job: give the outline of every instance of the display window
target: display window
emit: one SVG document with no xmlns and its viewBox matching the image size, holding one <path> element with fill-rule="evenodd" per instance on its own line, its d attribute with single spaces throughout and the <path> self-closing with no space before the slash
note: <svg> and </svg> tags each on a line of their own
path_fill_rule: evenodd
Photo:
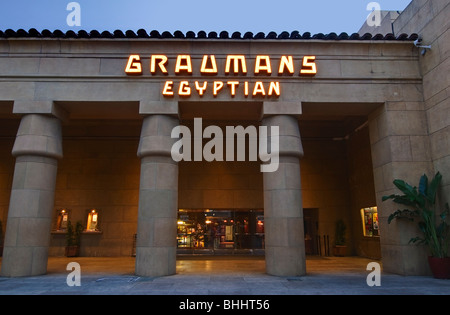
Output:
<svg viewBox="0 0 450 315">
<path fill-rule="evenodd" d="M 379 224 L 378 219 L 377 207 L 367 207 L 369 208 L 365 208 L 361 209 L 361 215 L 362 219 L 363 229 L 364 236 L 369 237 L 376 237 L 380 236 Z"/>
<path fill-rule="evenodd" d="M 54 231 L 58 231 L 63 232 L 67 230 L 69 218 L 69 211 L 66 209 L 58 209 L 56 215 L 56 225 L 54 229 Z"/>
<path fill-rule="evenodd" d="M 264 248 L 264 218 L 262 210 L 219 210 L 205 209 L 198 210 L 188 209 L 180 209 L 178 213 L 178 220 L 177 224 L 178 228 L 177 243 L 178 248 L 194 248 L 217 249 L 260 249 Z"/>
<path fill-rule="evenodd" d="M 97 209 L 93 209 L 88 212 L 87 219 L 86 231 L 89 232 L 94 232 L 99 231 L 99 212 Z"/>
</svg>

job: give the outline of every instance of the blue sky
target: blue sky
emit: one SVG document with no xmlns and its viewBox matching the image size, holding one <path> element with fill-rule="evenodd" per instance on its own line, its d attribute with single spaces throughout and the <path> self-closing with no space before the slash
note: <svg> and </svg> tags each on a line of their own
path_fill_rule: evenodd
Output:
<svg viewBox="0 0 450 315">
<path fill-rule="evenodd" d="M 125 1 L 111 0 L 78 0 L 81 10 L 81 26 L 68 27 L 66 20 L 68 14 L 67 5 L 71 0 L 18 0 L 10 1 L 2 0 L 0 15 L 0 30 L 12 29 L 16 30 L 22 28 L 27 30 L 31 28 L 52 30 L 59 29 L 65 31 L 69 29 L 78 30 L 83 29 L 89 31 L 95 29 L 100 31 L 107 30 L 112 31 L 119 29 L 125 31 L 129 29 L 136 31 L 142 28 L 148 31 L 154 30 L 174 32 L 179 29 L 183 32 L 192 31 L 196 32 L 203 30 L 207 32 L 214 31 L 219 32 L 225 30 L 231 33 L 237 31 L 243 33 L 247 31 L 256 32 L 276 32 L 297 30 L 301 33 L 306 32 L 316 33 L 345 32 L 350 33 L 357 32 L 370 12 L 366 9 L 371 0 L 274 0 L 163 0 L 129 0 Z M 407 0 L 378 0 L 381 10 L 404 10 L 411 1 Z"/>
</svg>

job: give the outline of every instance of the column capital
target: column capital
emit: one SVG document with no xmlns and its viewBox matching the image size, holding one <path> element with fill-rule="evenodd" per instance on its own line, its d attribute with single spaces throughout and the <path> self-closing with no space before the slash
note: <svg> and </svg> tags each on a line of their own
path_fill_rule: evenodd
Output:
<svg viewBox="0 0 450 315">
<path fill-rule="evenodd" d="M 288 115 L 298 117 L 302 114 L 302 106 L 301 102 L 271 102 L 265 101 L 262 106 L 261 119 L 269 116 L 280 115 Z"/>
<path fill-rule="evenodd" d="M 276 115 L 269 116 L 262 119 L 262 126 L 266 126 L 272 129 L 272 127 L 278 127 L 279 135 L 274 137 L 275 136 L 268 136 L 268 142 L 271 143 L 274 141 L 278 142 L 278 153 L 280 158 L 287 157 L 294 157 L 299 158 L 303 157 L 304 153 L 298 124 L 298 120 L 295 116 L 286 114 L 278 114 Z M 270 146 L 272 147 L 272 143 Z"/>
<path fill-rule="evenodd" d="M 159 114 L 172 116 L 177 117 L 179 116 L 179 109 L 177 101 L 159 101 L 141 100 L 139 107 L 139 114 L 144 115 L 155 115 Z"/>
<path fill-rule="evenodd" d="M 13 107 L 13 114 L 35 114 L 50 115 L 55 117 L 63 121 L 68 121 L 70 113 L 64 108 L 53 101 L 45 100 L 15 100 Z"/>
<path fill-rule="evenodd" d="M 53 158 L 58 159 L 62 158 L 63 154 L 62 145 L 62 133 L 61 122 L 58 118 L 40 114 L 28 114 L 22 117 L 12 152 L 13 156 L 33 155 Z"/>
<path fill-rule="evenodd" d="M 142 127 L 140 140 L 138 150 L 138 156 L 141 158 L 149 156 L 162 156 L 171 157 L 171 152 L 173 144 L 178 140 L 170 137 L 173 129 L 179 124 L 179 119 L 169 115 L 153 114 L 155 115 L 149 115 L 144 118 Z"/>
</svg>

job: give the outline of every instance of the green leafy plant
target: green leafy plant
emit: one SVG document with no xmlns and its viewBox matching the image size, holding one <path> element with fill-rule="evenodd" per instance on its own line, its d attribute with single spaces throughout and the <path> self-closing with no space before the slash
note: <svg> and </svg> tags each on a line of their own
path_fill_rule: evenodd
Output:
<svg viewBox="0 0 450 315">
<path fill-rule="evenodd" d="M 68 222 L 66 236 L 66 245 L 69 246 L 79 246 L 80 242 L 81 235 L 83 228 L 83 227 L 80 221 L 77 222 L 74 228 L 70 220 Z"/>
<path fill-rule="evenodd" d="M 346 244 L 346 239 L 345 234 L 346 230 L 346 226 L 343 220 L 339 220 L 336 222 L 335 239 L 335 245 L 337 245 L 341 246 Z"/>
<path fill-rule="evenodd" d="M 418 226 L 423 235 L 422 238 L 418 236 L 410 239 L 409 243 L 426 244 L 429 248 L 432 256 L 440 258 L 448 257 L 448 250 L 450 242 L 450 228 L 447 222 L 450 211 L 448 203 L 445 204 L 444 208 L 438 216 L 437 214 L 436 195 L 443 176 L 438 172 L 430 182 L 425 174 L 421 176 L 419 183 L 419 187 L 412 186 L 402 180 L 396 179 L 393 183 L 404 195 L 393 194 L 388 196 L 383 196 L 382 200 L 385 201 L 391 199 L 396 203 L 409 207 L 405 209 L 399 209 L 390 215 L 388 218 L 389 225 L 395 219 L 404 219 L 412 221 L 419 219 Z"/>
</svg>

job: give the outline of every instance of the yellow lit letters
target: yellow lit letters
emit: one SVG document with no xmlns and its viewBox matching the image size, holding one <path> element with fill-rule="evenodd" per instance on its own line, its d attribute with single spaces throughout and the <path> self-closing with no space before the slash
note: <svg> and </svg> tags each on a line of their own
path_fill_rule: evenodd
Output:
<svg viewBox="0 0 450 315">
<path fill-rule="evenodd" d="M 231 64 L 233 64 L 233 73 L 237 75 L 240 71 L 239 70 L 239 64 L 241 65 L 242 73 L 247 74 L 246 59 L 244 55 L 227 55 L 226 61 L 225 72 L 228 75 L 231 71 Z"/>
<path fill-rule="evenodd" d="M 316 56 L 304 56 L 302 65 L 302 69 L 300 70 L 300 74 L 309 75 L 314 75 L 317 73 L 317 69 L 315 61 Z"/>
<path fill-rule="evenodd" d="M 280 83 L 278 82 L 270 82 L 269 86 L 268 95 L 268 96 L 277 95 L 275 96 L 280 96 L 281 93 L 280 88 Z"/>
<path fill-rule="evenodd" d="M 165 96 L 173 96 L 174 94 L 173 89 L 172 91 L 173 85 L 173 81 L 166 81 L 164 86 L 162 94 Z"/>
<path fill-rule="evenodd" d="M 219 91 L 223 88 L 224 83 L 221 81 L 214 81 L 213 86 L 213 95 L 216 96 L 217 96 Z"/>
<path fill-rule="evenodd" d="M 217 65 L 216 60 L 214 55 L 212 55 L 210 56 L 211 62 L 211 68 L 207 68 L 208 56 L 209 55 L 204 55 L 203 58 L 201 66 L 200 72 L 204 74 L 217 74 Z"/>
<path fill-rule="evenodd" d="M 236 94 L 236 88 L 239 84 L 239 81 L 229 81 L 228 80 L 227 85 L 229 85 L 231 90 L 230 91 L 231 96 L 234 97 Z"/>
<path fill-rule="evenodd" d="M 261 96 L 265 96 L 266 93 L 265 92 L 264 86 L 262 82 L 258 81 L 259 82 L 256 82 L 254 87 L 252 95 L 254 96 L 258 96 L 258 93 Z"/>
<path fill-rule="evenodd" d="M 172 97 L 176 94 L 181 97 L 188 97 L 192 95 L 193 88 L 195 89 L 200 97 L 202 97 L 209 92 L 216 98 L 226 85 L 232 98 L 239 94 L 246 98 L 250 95 L 254 97 L 279 97 L 281 94 L 281 85 L 279 81 L 273 81 L 265 80 L 253 82 L 252 80 L 246 81 L 235 80 L 225 81 L 197 81 L 189 82 L 183 78 L 177 82 L 170 80 L 163 83 L 162 95 L 166 97 Z M 317 74 L 316 56 L 311 55 L 305 56 L 301 59 L 300 70 L 295 69 L 294 57 L 291 55 L 284 55 L 279 58 L 278 69 L 278 75 L 293 75 L 297 70 L 298 76 L 313 76 Z M 247 60 L 245 55 L 227 55 L 224 61 L 225 65 L 223 75 L 233 74 L 237 76 L 245 76 L 247 73 Z M 215 55 L 203 55 L 201 63 L 196 64 L 194 58 L 194 64 L 200 67 L 199 71 L 194 74 L 195 76 L 216 75 L 219 73 L 218 66 Z M 175 64 L 173 68 L 174 74 L 181 76 L 193 75 L 193 63 L 191 55 L 185 54 L 181 54 L 176 57 Z M 150 74 L 155 75 L 168 74 L 168 69 L 169 59 L 166 55 L 160 54 L 150 55 Z M 254 74 L 269 77 L 272 75 L 272 63 L 270 55 L 256 55 L 254 61 Z M 142 75 L 143 69 L 141 58 L 137 53 L 129 56 L 125 69 L 126 75 Z M 223 65 L 222 61 L 219 65 Z"/>
<path fill-rule="evenodd" d="M 198 81 L 195 81 L 195 87 L 198 92 L 200 96 L 204 96 L 203 95 L 207 87 L 207 81 L 204 81 L 202 86 L 200 86 Z"/>
<path fill-rule="evenodd" d="M 142 66 L 140 60 L 140 56 L 138 55 L 130 55 L 126 66 L 125 72 L 128 74 L 142 74 Z"/>
<path fill-rule="evenodd" d="M 191 94 L 191 89 L 188 81 L 181 81 L 179 87 L 179 88 L 178 94 L 181 96 L 190 96 Z"/>
<path fill-rule="evenodd" d="M 259 71 L 264 71 L 268 74 L 270 75 L 272 71 L 271 68 L 270 56 L 263 56 L 259 55 L 256 57 L 255 66 L 255 74 L 259 74 L 261 72 Z M 265 65 L 261 65 L 262 60 L 264 64 Z"/>
<path fill-rule="evenodd" d="M 150 67 L 150 72 L 153 74 L 157 73 L 156 72 L 156 64 L 158 60 L 158 66 L 162 73 L 167 74 L 168 72 L 165 66 L 168 60 L 167 56 L 163 55 L 153 55 L 151 56 Z"/>
<path fill-rule="evenodd" d="M 293 57 L 291 56 L 282 56 L 280 60 L 280 62 L 278 74 L 282 74 L 287 70 L 288 73 L 292 75 L 294 72 L 294 66 Z"/>
<path fill-rule="evenodd" d="M 178 55 L 175 68 L 175 73 L 178 74 L 182 71 L 186 71 L 189 74 L 193 73 L 192 72 L 192 67 L 191 56 L 189 55 Z"/>
</svg>

